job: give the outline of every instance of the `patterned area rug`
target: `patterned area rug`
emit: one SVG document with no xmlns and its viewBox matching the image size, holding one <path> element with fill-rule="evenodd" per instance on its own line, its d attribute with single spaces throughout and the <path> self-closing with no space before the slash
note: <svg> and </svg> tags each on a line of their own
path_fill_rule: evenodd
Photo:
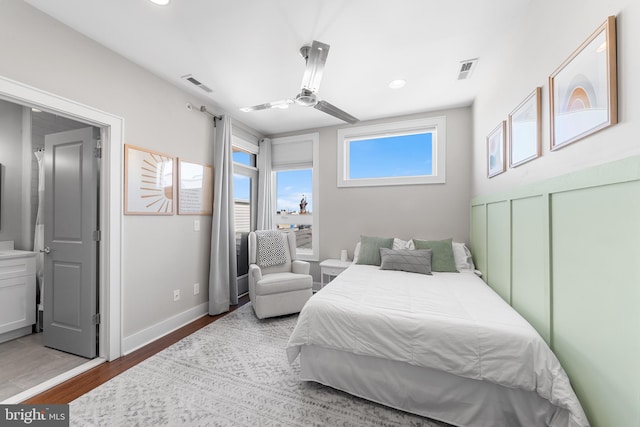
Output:
<svg viewBox="0 0 640 427">
<path fill-rule="evenodd" d="M 297 320 L 296 315 L 264 320 L 257 320 L 249 303 L 232 313 L 214 322 L 70 403 L 71 426 L 78 426 L 340 426 L 410 426 L 441 427 L 445 424 L 378 405 L 316 383 L 299 381 L 299 362 L 289 365 L 284 348 Z"/>
</svg>

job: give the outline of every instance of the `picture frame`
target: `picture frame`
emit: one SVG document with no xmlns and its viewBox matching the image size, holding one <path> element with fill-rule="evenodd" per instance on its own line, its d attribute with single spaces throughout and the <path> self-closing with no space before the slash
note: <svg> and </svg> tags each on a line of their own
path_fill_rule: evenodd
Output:
<svg viewBox="0 0 640 427">
<path fill-rule="evenodd" d="M 559 149 L 617 123 L 616 21 L 615 16 L 609 16 L 605 22 L 582 43 L 575 52 L 557 68 L 549 78 L 550 104 L 550 150 Z"/>
<path fill-rule="evenodd" d="M 541 86 L 533 90 L 508 116 L 509 166 L 513 168 L 535 159 L 541 156 Z"/>
<path fill-rule="evenodd" d="M 506 122 L 503 120 L 499 125 L 490 132 L 486 139 L 487 141 L 487 175 L 489 179 L 506 171 L 505 148 Z"/>
<path fill-rule="evenodd" d="M 175 210 L 174 195 L 174 174 L 176 158 L 173 156 L 133 145 L 125 144 L 124 148 L 125 152 L 124 172 L 125 176 L 124 215 L 173 215 Z"/>
<path fill-rule="evenodd" d="M 213 211 L 213 167 L 209 165 L 201 164 L 178 159 L 178 215 L 212 215 Z"/>
</svg>

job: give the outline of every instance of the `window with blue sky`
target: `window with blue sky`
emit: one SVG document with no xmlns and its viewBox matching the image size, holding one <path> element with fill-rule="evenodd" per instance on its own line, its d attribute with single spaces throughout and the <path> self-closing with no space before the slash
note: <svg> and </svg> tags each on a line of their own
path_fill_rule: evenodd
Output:
<svg viewBox="0 0 640 427">
<path fill-rule="evenodd" d="M 301 169 L 299 170 L 294 170 L 278 171 L 276 174 L 276 211 L 296 212 L 300 212 L 300 202 L 305 197 L 307 204 L 306 209 L 307 213 L 313 212 L 312 181 L 312 169 Z"/>
<path fill-rule="evenodd" d="M 420 133 L 368 139 L 352 140 L 349 145 L 349 179 L 375 178 L 408 176 L 420 176 L 431 175 L 433 169 L 432 160 L 432 133 Z"/>
<path fill-rule="evenodd" d="M 427 184 L 441 184 L 446 182 L 446 117 L 440 116 L 339 129 L 337 133 L 338 139 L 338 187 Z"/>
</svg>

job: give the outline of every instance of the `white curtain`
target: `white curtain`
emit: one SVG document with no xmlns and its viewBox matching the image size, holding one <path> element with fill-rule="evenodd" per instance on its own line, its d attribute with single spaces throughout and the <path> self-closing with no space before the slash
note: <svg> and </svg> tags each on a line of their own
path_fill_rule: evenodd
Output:
<svg viewBox="0 0 640 427">
<path fill-rule="evenodd" d="M 39 304 L 38 309 L 43 310 L 42 306 L 44 299 L 43 293 L 44 289 L 44 253 L 40 251 L 44 248 L 44 218 L 43 214 L 44 204 L 44 151 L 37 151 L 33 153 L 37 160 L 38 166 L 38 203 L 35 227 L 33 251 L 36 252 L 36 276 L 39 289 Z"/>
<path fill-rule="evenodd" d="M 272 170 L 271 139 L 265 138 L 260 141 L 260 147 L 258 157 L 258 179 L 259 185 L 258 190 L 257 230 L 268 230 L 272 228 L 272 217 L 273 213 L 272 198 Z"/>
<path fill-rule="evenodd" d="M 233 166 L 232 157 L 232 137 L 231 120 L 226 114 L 217 126 L 214 144 L 214 195 L 211 242 L 211 254 L 209 284 L 209 315 L 215 315 L 228 311 L 231 305 L 237 305 L 238 301 L 236 244 L 234 221 Z"/>
</svg>

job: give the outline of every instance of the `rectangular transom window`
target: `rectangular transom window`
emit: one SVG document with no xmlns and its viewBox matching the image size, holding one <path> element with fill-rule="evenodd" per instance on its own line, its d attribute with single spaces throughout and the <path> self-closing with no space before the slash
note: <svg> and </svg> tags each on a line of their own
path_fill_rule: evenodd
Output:
<svg viewBox="0 0 640 427">
<path fill-rule="evenodd" d="M 343 129 L 338 130 L 338 187 L 445 183 L 445 144 L 446 123 L 444 117 L 430 118 Z"/>
</svg>

